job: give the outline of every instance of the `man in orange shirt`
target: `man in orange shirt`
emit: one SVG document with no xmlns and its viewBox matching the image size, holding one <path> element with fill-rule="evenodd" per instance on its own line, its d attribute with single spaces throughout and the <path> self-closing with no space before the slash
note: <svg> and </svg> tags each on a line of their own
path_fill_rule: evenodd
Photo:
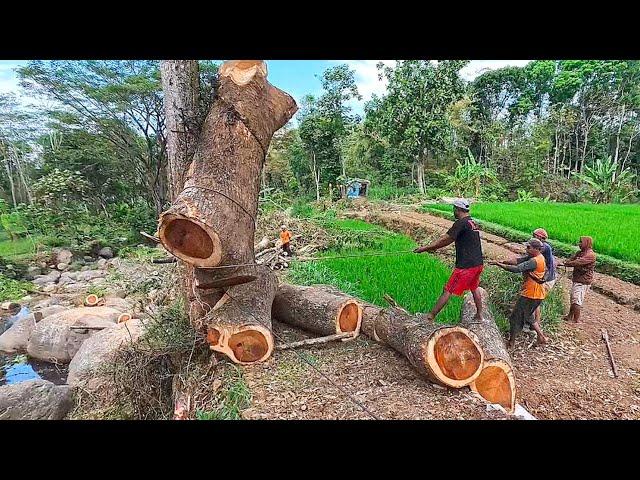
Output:
<svg viewBox="0 0 640 480">
<path fill-rule="evenodd" d="M 534 313 L 548 293 L 544 287 L 544 280 L 546 269 L 545 257 L 540 253 L 544 246 L 538 238 L 532 238 L 525 244 L 527 256 L 501 262 L 492 262 L 496 265 L 510 272 L 523 274 L 524 279 L 520 296 L 510 316 L 510 335 L 508 347 L 514 348 L 516 335 L 522 330 L 525 323 L 529 323 L 536 332 L 538 337 L 538 344 L 547 344 L 547 339 L 543 333 L 538 322 L 534 317 Z"/>
<path fill-rule="evenodd" d="M 288 231 L 286 226 L 282 225 L 280 230 L 280 237 L 282 244 L 282 248 L 284 251 L 288 256 L 292 256 L 292 252 L 290 247 L 291 233 Z"/>
</svg>

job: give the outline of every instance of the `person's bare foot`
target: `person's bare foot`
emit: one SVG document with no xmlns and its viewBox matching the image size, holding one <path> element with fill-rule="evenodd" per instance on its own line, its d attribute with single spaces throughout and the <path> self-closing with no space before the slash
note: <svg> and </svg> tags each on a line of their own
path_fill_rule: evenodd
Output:
<svg viewBox="0 0 640 480">
<path fill-rule="evenodd" d="M 480 315 L 476 314 L 474 317 L 474 320 L 477 322 L 482 322 L 482 317 L 480 313 Z"/>
<path fill-rule="evenodd" d="M 507 343 L 507 348 L 511 350 L 512 349 L 515 347 L 515 340 L 509 340 Z"/>
<path fill-rule="evenodd" d="M 432 313 L 428 313 L 424 316 L 425 320 L 426 320 L 430 322 L 433 322 L 435 317 Z"/>
<path fill-rule="evenodd" d="M 572 317 L 568 315 L 567 315 L 563 317 L 562 316 L 563 321 L 568 322 L 572 320 Z"/>
<path fill-rule="evenodd" d="M 548 343 L 548 339 L 547 337 L 543 335 L 544 336 L 538 336 L 537 343 L 539 346 L 545 345 Z"/>
</svg>

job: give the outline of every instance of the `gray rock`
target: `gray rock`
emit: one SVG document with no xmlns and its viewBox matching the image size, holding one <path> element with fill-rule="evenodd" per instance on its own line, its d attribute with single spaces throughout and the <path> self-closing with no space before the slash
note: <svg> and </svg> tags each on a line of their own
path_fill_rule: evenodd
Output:
<svg viewBox="0 0 640 480">
<path fill-rule="evenodd" d="M 36 322 L 33 314 L 32 314 L 15 321 L 12 326 L 0 335 L 0 351 L 7 353 L 12 353 L 20 351 L 25 351 L 31 335 L 36 326 Z"/>
<path fill-rule="evenodd" d="M 61 275 L 60 271 L 54 270 L 46 275 L 38 275 L 33 281 L 34 284 L 41 286 L 45 285 L 49 283 L 54 283 L 58 281 Z"/>
<path fill-rule="evenodd" d="M 56 291 L 58 287 L 55 283 L 51 283 L 46 285 L 42 288 L 42 291 L 48 293 L 52 293 Z"/>
<path fill-rule="evenodd" d="M 0 419 L 5 420 L 62 420 L 72 408 L 74 403 L 72 390 L 70 386 L 66 385 L 57 386 L 47 380 L 37 379 L 0 387 Z"/>
<path fill-rule="evenodd" d="M 71 360 L 85 340 L 99 330 L 78 330 L 68 328 L 72 326 L 81 325 L 110 328 L 114 326 L 120 312 L 114 308 L 104 307 L 80 307 L 49 316 L 38 322 L 30 337 L 27 347 L 28 354 L 35 358 L 50 362 L 54 360 L 58 362 L 67 363 Z"/>
<path fill-rule="evenodd" d="M 94 260 L 94 258 L 90 256 L 84 256 L 83 259 L 87 262 L 93 262 Z"/>
<path fill-rule="evenodd" d="M 73 257 L 73 255 L 71 251 L 67 249 L 60 249 L 57 253 L 55 258 L 57 264 L 63 263 L 64 264 L 70 264 Z"/>
<path fill-rule="evenodd" d="M 58 263 L 57 265 L 57 269 L 60 271 L 64 271 L 68 270 L 69 266 L 69 264 L 65 263 Z"/>
<path fill-rule="evenodd" d="M 118 324 L 114 327 L 100 331 L 84 342 L 69 365 L 69 371 L 67 381 L 69 385 L 76 385 L 94 378 L 100 366 L 109 361 L 117 350 L 129 344 L 138 340 L 143 331 L 143 323 L 139 320 L 135 319 L 122 323 Z"/>
<path fill-rule="evenodd" d="M 38 266 L 31 266 L 29 267 L 28 267 L 26 272 L 25 277 L 28 280 L 33 280 L 37 277 L 35 276 L 41 275 L 42 271 L 40 267 Z"/>
<path fill-rule="evenodd" d="M 104 269 L 108 268 L 108 263 L 107 259 L 103 258 L 101 258 L 101 259 L 97 261 L 97 267 L 100 269 Z"/>
<path fill-rule="evenodd" d="M 112 249 L 109 247 L 104 247 L 98 251 L 98 256 L 108 259 L 113 258 L 114 255 Z"/>
<path fill-rule="evenodd" d="M 85 271 L 77 272 L 77 278 L 76 276 L 77 281 L 87 282 L 96 278 L 102 278 L 106 276 L 107 272 L 100 270 L 89 270 Z"/>
</svg>

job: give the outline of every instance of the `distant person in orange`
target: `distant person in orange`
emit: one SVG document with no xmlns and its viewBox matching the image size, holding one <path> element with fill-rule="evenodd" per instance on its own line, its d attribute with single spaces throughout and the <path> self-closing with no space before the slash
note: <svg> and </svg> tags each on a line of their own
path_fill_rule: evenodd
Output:
<svg viewBox="0 0 640 480">
<path fill-rule="evenodd" d="M 570 297 L 570 311 L 564 319 L 566 321 L 580 322 L 581 309 L 586 295 L 593 281 L 596 259 L 596 255 L 593 249 L 593 239 L 589 236 L 581 236 L 578 244 L 580 251 L 571 256 L 570 259 L 564 261 L 564 266 L 573 267 L 572 282 L 572 287 Z"/>
<path fill-rule="evenodd" d="M 280 239 L 282 243 L 282 248 L 284 251 L 288 256 L 292 256 L 292 253 L 290 245 L 291 238 L 291 234 L 288 230 L 286 226 L 287 225 L 282 225 L 280 231 Z"/>
</svg>

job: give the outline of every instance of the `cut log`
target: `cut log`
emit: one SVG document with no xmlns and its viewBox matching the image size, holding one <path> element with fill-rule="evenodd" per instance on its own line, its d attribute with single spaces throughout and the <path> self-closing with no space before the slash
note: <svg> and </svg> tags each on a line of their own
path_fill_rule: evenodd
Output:
<svg viewBox="0 0 640 480">
<path fill-rule="evenodd" d="M 128 313 L 123 313 L 118 316 L 117 323 L 121 323 L 126 322 L 132 319 L 132 314 Z"/>
<path fill-rule="evenodd" d="M 277 278 L 267 267 L 247 267 L 247 271 L 252 270 L 256 278 L 253 282 L 229 287 L 206 314 L 203 320 L 207 330 L 207 340 L 212 350 L 223 353 L 236 363 L 243 364 L 249 364 L 266 360 L 272 353 L 274 346 L 273 336 L 271 332 L 271 306 L 277 290 Z"/>
<path fill-rule="evenodd" d="M 304 286 L 297 286 L 286 284 L 281 284 L 273 302 L 272 311 L 273 318 L 284 323 L 295 326 L 307 331 L 323 335 L 330 335 L 348 332 L 354 332 L 353 339 L 359 335 L 362 319 L 362 307 L 356 299 L 337 290 L 324 285 Z"/>
<path fill-rule="evenodd" d="M 474 382 L 470 384 L 471 390 L 476 392 L 489 402 L 502 405 L 510 414 L 514 412 L 516 401 L 516 390 L 515 377 L 510 356 L 505 346 L 504 340 L 496 324 L 488 304 L 488 294 L 483 288 L 479 288 L 483 304 L 483 315 L 481 320 L 476 319 L 476 307 L 471 292 L 466 294 L 461 312 L 461 325 L 475 333 L 479 339 L 485 355 L 482 372 Z"/>
<path fill-rule="evenodd" d="M 84 305 L 88 307 L 97 306 L 101 303 L 103 299 L 94 294 L 91 294 L 86 297 L 84 301 Z"/>
<path fill-rule="evenodd" d="M 158 235 L 165 248 L 175 256 L 196 267 L 208 267 L 254 263 L 253 243 L 262 169 L 268 147 L 274 132 L 283 126 L 297 110 L 295 102 L 289 95 L 269 84 L 266 79 L 266 64 L 262 61 L 226 61 L 219 70 L 220 82 L 217 98 L 207 116 L 195 146 L 193 158 L 185 178 L 184 188 L 177 196 L 171 207 L 160 216 Z"/>
<path fill-rule="evenodd" d="M 418 372 L 433 382 L 450 387 L 459 388 L 470 384 L 480 375 L 485 357 L 478 338 L 474 333 L 463 327 L 442 325 L 429 322 L 422 316 L 413 316 L 399 308 L 393 307 L 382 309 L 368 304 L 365 308 L 362 331 L 373 340 L 389 346 L 405 356 Z"/>
</svg>

